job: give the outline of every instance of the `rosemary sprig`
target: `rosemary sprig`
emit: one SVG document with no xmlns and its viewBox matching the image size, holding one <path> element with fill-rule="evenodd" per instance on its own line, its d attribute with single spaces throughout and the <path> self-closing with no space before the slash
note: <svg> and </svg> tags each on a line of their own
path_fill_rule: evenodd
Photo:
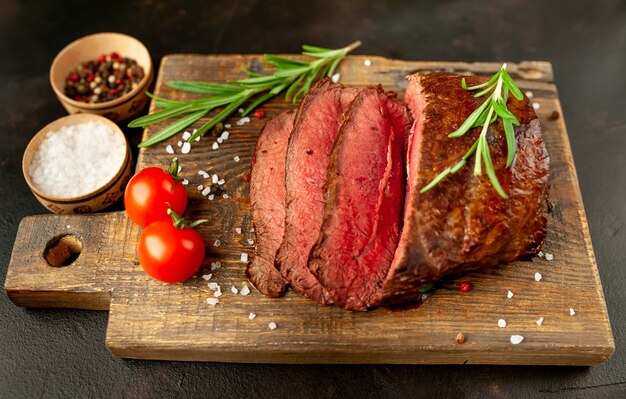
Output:
<svg viewBox="0 0 626 399">
<path fill-rule="evenodd" d="M 488 127 L 500 117 L 504 128 L 507 145 L 507 155 L 506 168 L 510 167 L 514 159 L 516 151 L 516 144 L 513 126 L 519 126 L 520 124 L 516 117 L 507 109 L 507 103 L 509 91 L 517 99 L 522 100 L 523 96 L 521 91 L 506 71 L 506 64 L 503 64 L 502 68 L 487 81 L 481 84 L 469 87 L 466 85 L 465 78 L 462 79 L 462 87 L 466 90 L 472 91 L 482 89 L 473 96 L 480 97 L 490 92 L 490 96 L 471 114 L 457 130 L 448 135 L 452 138 L 462 137 L 472 128 L 482 126 L 481 132 L 478 138 L 462 158 L 454 166 L 446 168 L 433 179 L 430 183 L 419 191 L 423 193 L 429 190 L 451 174 L 456 173 L 466 164 L 467 160 L 472 154 L 476 153 L 474 167 L 474 175 L 478 176 L 482 175 L 482 164 L 484 163 L 486 173 L 494 188 L 501 197 L 507 198 L 507 194 L 503 190 L 497 178 L 489 149 L 487 138 Z"/>
<path fill-rule="evenodd" d="M 209 95 L 201 99 L 185 102 L 168 100 L 150 95 L 162 109 L 152 114 L 141 117 L 129 123 L 128 127 L 144 127 L 176 117 L 180 118 L 168 125 L 140 144 L 139 147 L 147 147 L 167 139 L 188 127 L 200 119 L 213 109 L 224 107 L 199 128 L 189 139 L 189 141 L 203 135 L 234 112 L 249 100 L 253 100 L 245 109 L 242 116 L 246 116 L 261 104 L 284 91 L 286 99 L 296 102 L 300 96 L 305 95 L 317 79 L 327 76 L 332 76 L 339 62 L 351 51 L 362 44 L 358 41 L 339 49 L 330 49 L 304 45 L 302 54 L 315 58 L 309 62 L 294 60 L 269 54 L 264 54 L 264 61 L 275 68 L 273 75 L 263 75 L 242 68 L 248 77 L 226 83 L 215 83 L 191 81 L 168 81 L 168 86 L 178 90 Z"/>
</svg>

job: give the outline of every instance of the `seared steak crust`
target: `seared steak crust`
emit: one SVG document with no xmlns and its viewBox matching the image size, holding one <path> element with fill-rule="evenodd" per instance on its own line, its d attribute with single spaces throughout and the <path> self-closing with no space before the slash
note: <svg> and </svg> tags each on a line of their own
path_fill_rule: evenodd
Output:
<svg viewBox="0 0 626 399">
<path fill-rule="evenodd" d="M 480 128 L 475 128 L 462 137 L 453 139 L 448 137 L 486 98 L 476 98 L 461 87 L 461 76 L 448 73 L 411 74 L 405 99 L 415 119 L 408 151 L 409 172 L 403 232 L 389 273 L 383 286 L 385 303 L 402 303 L 417 298 L 420 286 L 441 279 L 445 275 L 497 265 L 537 253 L 545 237 L 546 227 L 549 157 L 542 139 L 541 128 L 535 112 L 527 98 L 521 101 L 509 96 L 508 107 L 521 123 L 515 130 L 518 154 L 510 168 L 505 167 L 507 149 L 504 131 L 500 119 L 490 126 L 488 133 L 489 146 L 497 176 L 509 199 L 503 199 L 496 193 L 486 175 L 473 176 L 473 157 L 468 160 L 468 164 L 427 192 L 420 195 L 419 190 L 425 186 L 446 167 L 453 166 L 469 149 L 480 133 Z M 483 78 L 467 77 L 468 86 L 483 82 Z"/>
</svg>

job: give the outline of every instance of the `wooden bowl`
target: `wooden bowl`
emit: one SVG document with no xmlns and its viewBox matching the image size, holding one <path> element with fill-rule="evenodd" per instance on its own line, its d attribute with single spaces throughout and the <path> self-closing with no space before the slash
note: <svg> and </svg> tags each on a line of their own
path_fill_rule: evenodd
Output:
<svg viewBox="0 0 626 399">
<path fill-rule="evenodd" d="M 24 177 L 31 191 L 41 204 L 53 212 L 58 214 L 81 213 L 87 213 L 99 211 L 117 202 L 122 196 L 132 173 L 132 157 L 128 143 L 122 130 L 112 121 L 99 115 L 87 114 L 73 114 L 55 120 L 42 129 L 32 138 L 25 151 L 22 162 L 22 169 Z M 34 183 L 29 173 L 29 169 L 35 155 L 42 141 L 50 131 L 57 131 L 65 126 L 80 124 L 90 121 L 97 121 L 105 124 L 111 128 L 125 141 L 125 157 L 114 177 L 100 187 L 93 191 L 77 197 L 63 198 L 49 195 L 41 191 Z"/>
<path fill-rule="evenodd" d="M 50 81 L 54 92 L 69 114 L 86 113 L 101 115 L 116 122 L 125 121 L 137 115 L 144 110 L 148 103 L 146 92 L 153 79 L 153 68 L 149 52 L 143 44 L 135 38 L 119 33 L 99 33 L 83 37 L 69 44 L 55 58 L 50 69 Z M 144 69 L 144 76 L 135 89 L 128 93 L 114 100 L 92 104 L 78 101 L 66 96 L 64 92 L 65 84 L 68 74 L 82 62 L 96 59 L 103 54 L 109 54 L 114 51 L 122 56 L 134 59 Z"/>
</svg>

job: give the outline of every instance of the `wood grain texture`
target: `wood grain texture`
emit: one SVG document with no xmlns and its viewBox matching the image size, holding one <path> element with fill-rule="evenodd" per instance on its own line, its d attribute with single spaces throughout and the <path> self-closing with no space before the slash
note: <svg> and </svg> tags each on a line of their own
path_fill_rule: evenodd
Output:
<svg viewBox="0 0 626 399">
<path fill-rule="evenodd" d="M 296 363 L 450 363 L 593 365 L 605 360 L 614 352 L 614 344 L 564 121 L 549 62 L 523 62 L 509 65 L 507 69 L 523 90 L 533 92 L 551 161 L 550 201 L 552 205 L 544 251 L 555 255 L 552 261 L 541 258 L 504 265 L 494 271 L 469 273 L 448 281 L 420 306 L 402 310 L 380 308 L 366 313 L 351 313 L 332 306 L 322 306 L 290 292 L 282 299 L 263 298 L 254 288 L 249 296 L 231 294 L 231 285 L 240 288 L 247 283 L 241 253 L 253 255 L 254 247 L 246 241 L 254 238 L 249 208 L 247 175 L 259 131 L 267 118 L 295 106 L 278 97 L 265 105 L 266 119 L 236 126 L 237 117 L 230 118 L 230 138 L 216 150 L 210 149 L 214 139 L 207 135 L 199 142 L 194 142 L 190 154 L 180 154 L 177 137 L 140 151 L 137 169 L 162 163 L 167 143 L 174 147 L 183 167 L 181 175 L 189 180 L 190 203 L 186 215 L 191 218 L 208 218 L 211 222 L 198 227 L 207 244 L 207 255 L 201 272 L 188 282 L 172 285 L 161 284 L 145 276 L 136 260 L 135 249 L 140 230 L 121 213 L 93 215 L 28 217 L 21 223 L 4 286 L 10 298 L 20 306 L 110 309 L 106 344 L 115 355 L 131 358 L 241 362 Z M 340 66 L 341 82 L 357 86 L 379 83 L 403 96 L 406 75 L 418 71 L 451 70 L 462 73 L 491 75 L 499 69 L 500 63 L 403 62 L 379 57 L 349 56 Z M 241 77 L 240 65 L 261 69 L 259 55 L 174 55 L 163 58 L 155 94 L 171 99 L 191 99 L 197 96 L 171 90 L 164 83 L 173 79 L 217 81 Z M 45 245 L 52 237 L 71 232 L 83 241 L 83 252 L 72 265 L 61 267 L 49 267 L 42 255 Z M 205 180 L 198 173 L 199 169 L 226 179 L 224 190 L 231 198 L 209 201 L 195 188 Z M 224 265 L 212 274 L 224 292 L 217 307 L 208 306 L 205 300 L 213 294 L 201 277 L 217 259 Z M 469 294 L 458 291 L 458 281 L 471 281 L 475 287 Z M 522 344 L 513 346 L 508 339 L 513 333 L 525 336 Z M 454 340 L 459 331 L 465 334 L 466 342 L 458 345 Z M 153 134 L 163 125 L 146 128 L 144 138 Z M 498 319 L 506 319 L 507 328 L 498 328 Z M 535 271 L 544 275 L 540 283 L 534 280 Z M 267 327 L 272 321 L 279 325 L 275 331 Z M 542 326 L 535 324 L 538 317 L 545 317 Z M 247 319 L 250 311 L 258 316 L 253 320 Z M 370 68 L 363 65 L 366 58 L 372 61 Z M 507 299 L 508 289 L 515 295 Z M 212 245 L 219 238 L 220 247 Z M 570 307 L 577 313 L 570 317 Z M 242 227 L 241 236 L 234 231 Z"/>
</svg>

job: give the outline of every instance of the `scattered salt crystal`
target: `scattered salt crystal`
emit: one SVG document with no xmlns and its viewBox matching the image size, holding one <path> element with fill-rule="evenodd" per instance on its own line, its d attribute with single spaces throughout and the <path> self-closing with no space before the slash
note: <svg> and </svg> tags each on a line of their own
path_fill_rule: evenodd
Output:
<svg viewBox="0 0 626 399">
<path fill-rule="evenodd" d="M 256 316 L 256 314 L 251 312 L 250 312 L 248 316 L 249 320 L 253 320 Z"/>
<path fill-rule="evenodd" d="M 251 239 L 248 239 L 247 241 L 249 245 L 253 245 L 254 243 L 255 242 Z"/>
<path fill-rule="evenodd" d="M 226 124 L 225 123 L 224 128 L 231 128 L 231 124 Z"/>
<path fill-rule="evenodd" d="M 336 74 L 332 75 L 331 79 L 333 83 L 338 83 L 340 78 L 340 74 L 338 73 L 334 73 Z"/>
<path fill-rule="evenodd" d="M 365 59 L 364 61 L 364 65 L 367 67 L 371 66 L 372 64 L 371 60 L 369 59 Z"/>
<path fill-rule="evenodd" d="M 240 289 L 240 294 L 244 296 L 247 296 L 250 292 L 250 290 L 248 286 L 243 286 L 241 290 Z"/>
<path fill-rule="evenodd" d="M 212 274 L 206 274 L 202 276 L 203 279 L 207 281 L 211 279 L 212 278 Z"/>
<path fill-rule="evenodd" d="M 240 227 L 239 227 L 234 230 L 238 233 L 236 234 L 241 234 L 242 230 Z M 68 227 L 69 229 L 69 226 Z"/>
<path fill-rule="evenodd" d="M 208 173 L 202 170 L 201 170 L 197 172 L 199 173 L 198 174 L 202 176 L 202 177 L 206 179 L 209 176 Z"/>
<path fill-rule="evenodd" d="M 497 324 L 498 324 L 499 327 L 502 328 L 506 327 L 507 324 L 505 320 L 503 319 L 499 319 Z"/>
<path fill-rule="evenodd" d="M 215 150 L 217 150 L 219 148 L 219 144 L 216 142 L 215 141 L 212 145 L 212 149 Z"/>
<path fill-rule="evenodd" d="M 223 140 L 221 137 L 218 137 L 216 140 L 218 144 L 222 144 Z"/>
<path fill-rule="evenodd" d="M 213 174 L 211 177 L 213 185 L 214 184 L 216 184 L 218 182 L 219 178 L 217 174 Z"/>
<path fill-rule="evenodd" d="M 540 317 L 536 322 L 537 325 L 540 326 L 541 326 L 544 320 L 544 317 Z"/>
<path fill-rule="evenodd" d="M 219 303 L 219 299 L 215 298 L 206 298 L 206 301 L 208 305 L 214 306 L 218 304 Z"/>
<path fill-rule="evenodd" d="M 520 335 L 511 335 L 510 340 L 510 342 L 514 345 L 520 344 L 524 339 L 524 337 Z"/>
<path fill-rule="evenodd" d="M 112 179 L 123 164 L 126 152 L 124 138 L 107 125 L 97 120 L 73 125 L 64 126 L 57 130 L 48 132 L 35 153 L 28 170 L 34 184 L 37 188 L 48 195 L 65 198 L 70 198 L 83 195 L 96 190 Z"/>
<path fill-rule="evenodd" d="M 190 152 L 191 148 L 191 143 L 187 141 L 183 143 L 181 151 L 184 154 L 186 154 Z"/>
<path fill-rule="evenodd" d="M 528 98 L 533 98 L 534 95 L 532 91 L 526 91 L 525 93 Z"/>
<path fill-rule="evenodd" d="M 540 104 L 536 102 L 533 102 L 532 105 L 535 110 L 538 110 L 540 108 Z"/>
<path fill-rule="evenodd" d="M 248 254 L 246 253 L 242 253 L 240 257 L 240 260 L 243 262 L 247 262 L 248 260 Z"/>
<path fill-rule="evenodd" d="M 220 185 L 221 185 L 225 184 L 225 180 L 223 179 L 219 179 L 221 180 L 218 180 L 217 184 Z"/>
<path fill-rule="evenodd" d="M 271 330 L 273 330 L 277 328 L 277 324 L 275 322 L 271 322 L 268 324 L 268 328 Z"/>
<path fill-rule="evenodd" d="M 513 296 L 514 295 L 512 291 L 508 290 L 507 293 L 507 298 L 511 299 Z"/>
<path fill-rule="evenodd" d="M 203 190 L 204 186 L 202 185 L 198 185 L 197 188 L 198 192 L 199 191 Z"/>
<path fill-rule="evenodd" d="M 239 126 L 241 126 L 245 124 L 250 122 L 250 118 L 248 117 L 244 117 L 240 119 L 235 123 Z"/>
<path fill-rule="evenodd" d="M 216 240 L 215 240 L 213 245 L 216 247 L 220 247 L 221 243 L 222 242 L 218 239 Z"/>
<path fill-rule="evenodd" d="M 213 271 L 220 268 L 221 266 L 221 262 L 217 261 L 212 263 L 211 262 L 210 269 L 211 267 L 211 271 Z"/>
<path fill-rule="evenodd" d="M 537 272 L 536 272 L 534 277 L 537 282 L 541 281 L 542 277 L 541 273 Z"/>
<path fill-rule="evenodd" d="M 242 114 L 244 113 L 244 109 L 243 108 L 239 108 L 238 111 L 241 115 Z"/>
<path fill-rule="evenodd" d="M 209 199 L 207 200 L 213 201 L 215 199 L 215 195 L 211 194 L 207 197 Z"/>
<path fill-rule="evenodd" d="M 223 140 L 227 140 L 229 137 L 229 132 L 227 131 L 223 131 L 221 135 L 221 137 Z"/>
<path fill-rule="evenodd" d="M 177 144 L 178 147 L 181 147 L 183 143 L 182 141 L 178 141 Z"/>
<path fill-rule="evenodd" d="M 166 148 L 166 152 L 170 154 L 174 154 L 174 150 L 172 146 L 173 145 L 167 145 Z"/>
<path fill-rule="evenodd" d="M 201 193 L 203 196 L 207 196 L 210 192 L 211 191 L 211 187 L 207 187 L 203 189 Z"/>
<path fill-rule="evenodd" d="M 219 290 L 218 290 L 214 292 L 213 295 L 213 296 L 217 298 L 218 297 L 222 296 L 222 292 Z"/>
<path fill-rule="evenodd" d="M 238 156 L 236 156 L 233 158 L 235 162 L 239 162 L 240 161 L 240 157 Z"/>
<path fill-rule="evenodd" d="M 177 173 L 180 173 L 182 169 L 182 166 L 179 165 L 177 169 Z"/>
<path fill-rule="evenodd" d="M 545 253 L 545 259 L 549 261 L 552 261 L 554 258 L 553 254 L 549 253 Z"/>
<path fill-rule="evenodd" d="M 193 135 L 187 131 L 185 131 L 182 136 L 183 141 L 184 140 L 187 140 Z"/>
<path fill-rule="evenodd" d="M 255 231 L 254 227 L 249 230 L 250 233 L 254 233 Z"/>
<path fill-rule="evenodd" d="M 234 294 L 238 294 L 239 292 L 239 290 L 234 286 L 231 287 L 231 292 Z"/>
<path fill-rule="evenodd" d="M 218 283 L 214 282 L 209 282 L 208 284 L 208 288 L 212 290 L 218 290 L 220 288 Z"/>
<path fill-rule="evenodd" d="M 183 185 L 188 185 L 189 183 L 190 182 L 186 179 L 183 179 L 182 182 Z"/>
<path fill-rule="evenodd" d="M 228 199 L 229 197 L 229 195 L 225 193 L 225 195 L 224 193 L 222 197 L 225 199 Z"/>
<path fill-rule="evenodd" d="M 537 255 L 539 257 L 544 257 L 544 255 L 543 251 L 539 251 Z"/>
<path fill-rule="evenodd" d="M 70 230 L 71 226 L 69 224 L 66 226 L 68 230 L 69 228 Z"/>
<path fill-rule="evenodd" d="M 575 310 L 572 308 L 570 308 L 569 311 L 570 316 L 572 316 L 576 314 Z"/>
<path fill-rule="evenodd" d="M 201 138 L 201 136 L 197 136 L 194 140 L 194 141 L 199 142 Z"/>
</svg>

